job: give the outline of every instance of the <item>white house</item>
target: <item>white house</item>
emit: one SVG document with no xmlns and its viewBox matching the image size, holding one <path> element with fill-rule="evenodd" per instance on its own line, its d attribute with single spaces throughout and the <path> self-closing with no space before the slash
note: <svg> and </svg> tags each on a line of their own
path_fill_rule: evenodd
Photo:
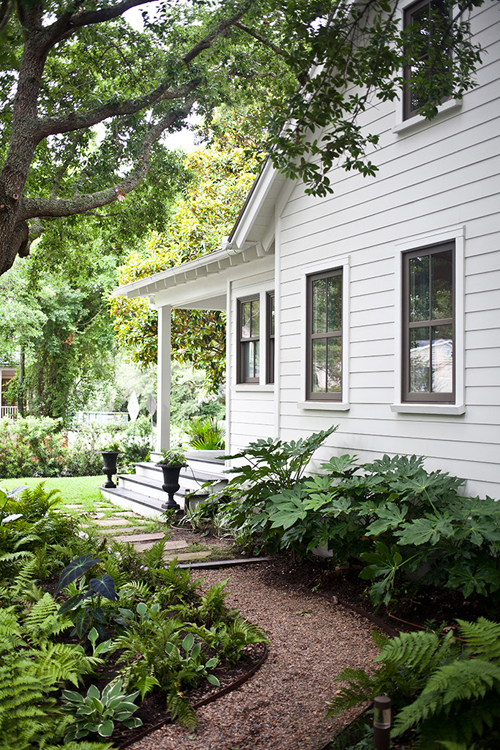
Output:
<svg viewBox="0 0 500 750">
<path fill-rule="evenodd" d="M 477 73 L 478 85 L 459 102 L 447 101 L 432 122 L 404 112 L 402 102 L 379 103 L 363 116 L 363 126 L 380 136 L 380 145 L 372 157 L 379 169 L 375 179 L 337 169 L 330 174 L 334 194 L 324 198 L 307 196 L 302 183 L 289 181 L 267 164 L 252 189 L 226 245 L 217 252 L 117 289 L 117 294 L 147 296 L 159 313 L 159 448 L 169 445 L 170 315 L 171 307 L 227 310 L 227 449 L 232 452 L 259 437 L 277 436 L 293 440 L 334 423 L 339 425 L 319 458 L 350 452 L 365 460 L 396 453 L 425 455 L 427 469 L 440 468 L 467 480 L 466 493 L 500 497 L 500 10 L 497 3 L 486 3 L 473 11 L 472 29 L 483 50 L 483 63 Z M 401 12 L 413 4 L 404 0 Z"/>
</svg>

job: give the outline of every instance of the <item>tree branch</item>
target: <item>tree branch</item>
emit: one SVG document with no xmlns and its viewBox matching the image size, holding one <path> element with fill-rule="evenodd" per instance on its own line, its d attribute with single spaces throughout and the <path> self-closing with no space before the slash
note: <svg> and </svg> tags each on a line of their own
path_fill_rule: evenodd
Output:
<svg viewBox="0 0 500 750">
<path fill-rule="evenodd" d="M 272 50 L 277 56 L 287 57 L 286 53 L 275 45 L 275 44 L 267 40 L 259 34 L 249 27 L 239 22 L 234 24 L 235 26 L 254 38 L 262 44 Z"/>
<path fill-rule="evenodd" d="M 10 18 L 13 8 L 14 4 L 14 0 L 3 0 L 0 4 L 0 33 L 4 31 Z"/>
<path fill-rule="evenodd" d="M 168 114 L 148 131 L 144 139 L 135 169 L 122 181 L 109 188 L 89 194 L 79 195 L 71 199 L 39 198 L 23 198 L 22 215 L 24 219 L 65 217 L 83 213 L 109 204 L 121 199 L 139 185 L 148 171 L 150 152 L 153 145 L 165 130 L 173 125 L 177 120 L 185 118 L 189 113 L 195 100 L 193 95 L 186 103 L 184 107 Z"/>
<path fill-rule="evenodd" d="M 131 99 L 116 103 L 109 102 L 85 113 L 73 112 L 66 116 L 59 118 L 49 118 L 41 119 L 37 126 L 37 133 L 39 141 L 50 135 L 88 128 L 111 117 L 133 114 L 145 109 L 148 109 L 163 101 L 185 98 L 200 84 L 200 79 L 195 79 L 179 89 L 169 89 L 168 85 L 162 85 L 142 97 Z"/>
</svg>

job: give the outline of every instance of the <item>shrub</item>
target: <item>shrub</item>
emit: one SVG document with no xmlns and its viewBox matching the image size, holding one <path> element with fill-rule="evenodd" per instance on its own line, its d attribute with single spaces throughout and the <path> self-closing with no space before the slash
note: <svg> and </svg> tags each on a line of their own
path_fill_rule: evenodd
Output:
<svg viewBox="0 0 500 750">
<path fill-rule="evenodd" d="M 65 465 L 67 457 L 67 441 L 61 430 L 61 420 L 48 418 L 20 417 L 15 419 L 5 418 L 0 420 L 0 475 L 4 478 L 26 477 L 30 476 L 39 477 L 50 477 L 60 475 Z"/>
</svg>

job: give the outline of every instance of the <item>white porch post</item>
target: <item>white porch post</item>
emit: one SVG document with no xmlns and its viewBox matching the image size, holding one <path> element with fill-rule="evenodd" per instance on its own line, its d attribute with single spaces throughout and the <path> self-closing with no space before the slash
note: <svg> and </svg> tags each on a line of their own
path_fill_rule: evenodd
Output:
<svg viewBox="0 0 500 750">
<path fill-rule="evenodd" d="M 158 398 L 157 411 L 157 440 L 156 451 L 168 450 L 170 447 L 170 399 L 171 377 L 171 305 L 167 305 L 159 308 L 158 313 L 158 342 L 157 391 Z"/>
</svg>

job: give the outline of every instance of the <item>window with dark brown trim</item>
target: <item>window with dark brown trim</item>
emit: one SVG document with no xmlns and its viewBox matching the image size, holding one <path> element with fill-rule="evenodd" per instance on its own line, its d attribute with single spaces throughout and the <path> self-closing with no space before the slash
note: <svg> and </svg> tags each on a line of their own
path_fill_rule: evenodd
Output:
<svg viewBox="0 0 500 750">
<path fill-rule="evenodd" d="M 306 381 L 307 399 L 322 401 L 333 400 L 342 401 L 342 268 L 307 276 L 307 330 Z"/>
<path fill-rule="evenodd" d="M 446 59 L 439 55 L 430 59 L 430 53 L 434 45 L 442 44 L 446 33 L 446 27 L 451 20 L 449 8 L 443 0 L 419 0 L 404 10 L 403 25 L 406 30 L 410 27 L 411 36 L 412 62 L 404 67 L 404 76 L 403 119 L 407 120 L 417 115 L 420 108 L 431 100 L 442 102 L 451 97 L 444 95 L 443 87 L 446 83 Z M 425 82 L 421 77 L 417 83 L 416 76 L 424 68 L 428 69 L 425 74 Z"/>
<path fill-rule="evenodd" d="M 260 367 L 260 300 L 259 295 L 238 300 L 238 372 L 237 381 L 240 383 L 259 383 Z"/>
<path fill-rule="evenodd" d="M 403 372 L 402 401 L 407 402 L 422 402 L 455 403 L 455 245 L 453 241 L 442 244 L 413 251 L 403 255 Z"/>
<path fill-rule="evenodd" d="M 266 367 L 266 383 L 274 385 L 275 377 L 275 291 L 266 293 L 266 329 L 267 335 L 266 342 L 267 346 Z"/>
</svg>

